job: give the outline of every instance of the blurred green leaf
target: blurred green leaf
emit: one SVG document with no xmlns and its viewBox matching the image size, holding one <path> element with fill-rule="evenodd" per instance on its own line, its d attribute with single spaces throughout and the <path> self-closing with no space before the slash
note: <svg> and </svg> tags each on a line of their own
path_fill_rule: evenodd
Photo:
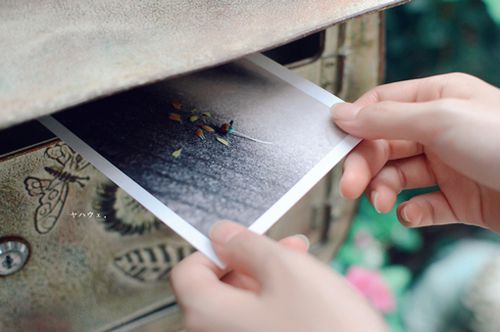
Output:
<svg viewBox="0 0 500 332">
<path fill-rule="evenodd" d="M 485 3 L 488 11 L 491 17 L 495 20 L 497 24 L 500 24 L 500 1 L 498 0 L 483 0 Z"/>
<path fill-rule="evenodd" d="M 391 82 L 455 71 L 466 72 L 479 77 L 495 85 L 500 85 L 500 21 L 500 0 L 415 0 L 410 3 L 387 11 L 387 52 L 386 81 Z"/>
<path fill-rule="evenodd" d="M 383 278 L 391 288 L 391 289 L 398 297 L 401 296 L 409 285 L 411 280 L 411 273 L 408 268 L 400 265 L 392 265 L 384 268 L 380 271 Z"/>
</svg>

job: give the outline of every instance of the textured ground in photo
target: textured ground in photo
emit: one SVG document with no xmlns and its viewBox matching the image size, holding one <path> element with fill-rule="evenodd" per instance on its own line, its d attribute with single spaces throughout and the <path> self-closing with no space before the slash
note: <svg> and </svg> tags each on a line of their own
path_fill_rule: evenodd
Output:
<svg viewBox="0 0 500 332">
<path fill-rule="evenodd" d="M 260 216 L 299 180 L 345 136 L 332 127 L 328 108 L 290 85 L 247 62 L 239 62 L 141 88 L 57 114 L 55 117 L 116 166 L 182 217 L 206 234 L 212 223 L 220 219 L 231 219 L 248 226 Z M 204 132 L 205 141 L 194 135 L 200 124 L 205 123 L 215 128 L 230 120 L 234 120 L 234 130 L 274 144 L 268 145 L 231 135 L 227 137 L 229 147 L 215 140 L 215 133 Z M 172 104 L 173 99 L 183 101 L 179 111 Z M 180 115 L 181 123 L 168 118 L 173 113 Z M 171 154 L 182 147 L 182 151 L 177 158 Z M 200 117 L 194 123 L 188 119 L 193 115 Z"/>
</svg>

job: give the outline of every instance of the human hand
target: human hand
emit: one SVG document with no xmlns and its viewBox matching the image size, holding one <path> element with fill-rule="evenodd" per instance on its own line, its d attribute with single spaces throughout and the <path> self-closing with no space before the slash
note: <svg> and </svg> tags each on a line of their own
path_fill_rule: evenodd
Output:
<svg viewBox="0 0 500 332">
<path fill-rule="evenodd" d="M 239 224 L 225 222 L 215 225 L 211 233 L 211 237 L 216 254 L 227 264 L 231 272 L 223 271 L 218 268 L 200 253 L 195 253 L 178 264 L 172 272 L 170 280 L 178 301 L 184 312 L 185 326 L 188 331 L 289 331 L 387 331 L 384 322 L 372 309 L 366 300 L 359 295 L 344 279 L 305 253 L 306 247 L 301 239 L 296 237 L 287 238 L 281 245 L 264 236 L 255 234 Z"/>
<path fill-rule="evenodd" d="M 414 227 L 454 223 L 474 224 L 500 233 L 500 90 L 474 77 L 464 74 L 455 73 L 379 86 L 364 95 L 354 103 L 336 105 L 333 110 L 333 119 L 338 126 L 350 134 L 365 139 L 346 158 L 340 185 L 342 195 L 353 200 L 366 192 L 375 208 L 380 212 L 387 213 L 394 206 L 398 193 L 403 189 L 438 186 L 441 191 L 417 196 L 401 204 L 398 209 L 398 217 L 404 225 Z"/>
</svg>

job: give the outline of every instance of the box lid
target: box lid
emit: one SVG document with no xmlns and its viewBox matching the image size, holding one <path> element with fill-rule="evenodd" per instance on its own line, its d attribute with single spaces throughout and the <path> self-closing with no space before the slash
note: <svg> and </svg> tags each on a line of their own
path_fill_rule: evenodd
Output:
<svg viewBox="0 0 500 332">
<path fill-rule="evenodd" d="M 145 1 L 123 0 L 83 1 L 57 0 L 42 1 L 34 0 L 9 0 L 0 2 L 0 104 L 0 129 L 5 127 L 57 111 L 89 100 L 108 95 L 122 90 L 217 64 L 288 42 L 336 23 L 358 15 L 392 6 L 407 0 L 256 0 L 249 1 L 229 0 L 214 1 L 202 0 L 168 0 Z"/>
</svg>

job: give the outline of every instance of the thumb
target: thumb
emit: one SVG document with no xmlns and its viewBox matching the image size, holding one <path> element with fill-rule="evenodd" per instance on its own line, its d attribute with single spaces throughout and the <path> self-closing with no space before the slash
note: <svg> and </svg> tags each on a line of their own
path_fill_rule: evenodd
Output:
<svg viewBox="0 0 500 332">
<path fill-rule="evenodd" d="M 463 107 L 459 105 L 465 101 L 450 99 L 442 99 L 434 101 L 418 103 L 397 102 L 393 101 L 385 101 L 372 104 L 362 107 L 356 104 L 339 104 L 334 107 L 332 111 L 333 120 L 338 126 L 350 134 L 361 138 L 370 139 L 397 139 L 410 140 L 425 144 L 435 139 L 437 135 L 441 134 L 448 128 L 454 126 L 461 117 L 459 113 L 455 114 L 449 114 L 455 110 Z"/>
<path fill-rule="evenodd" d="M 232 269 L 255 278 L 261 282 L 267 281 L 271 273 L 270 269 L 271 265 L 266 263 L 270 257 L 277 257 L 287 250 L 279 246 L 279 244 L 264 236 L 259 235 L 236 223 L 227 221 L 222 221 L 213 226 L 210 233 L 210 237 L 212 241 L 212 245 L 217 255 Z"/>
</svg>

